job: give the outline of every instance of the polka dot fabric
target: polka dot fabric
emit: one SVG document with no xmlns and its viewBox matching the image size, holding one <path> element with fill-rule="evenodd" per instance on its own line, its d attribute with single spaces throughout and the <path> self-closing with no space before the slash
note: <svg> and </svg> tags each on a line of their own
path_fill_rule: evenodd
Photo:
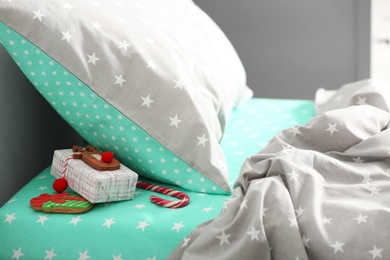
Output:
<svg viewBox="0 0 390 260">
<path fill-rule="evenodd" d="M 162 146 L 134 123 L 98 96 L 74 76 L 36 47 L 10 29 L 0 24 L 1 32 L 7 35 L 7 40 L 2 43 L 9 51 L 16 62 L 41 94 L 48 100 L 57 112 L 91 144 L 113 152 L 118 155 L 121 162 L 143 176 L 177 185 L 186 187 L 187 189 L 210 193 L 224 193 L 219 187 L 196 171 L 190 166 Z"/>
</svg>

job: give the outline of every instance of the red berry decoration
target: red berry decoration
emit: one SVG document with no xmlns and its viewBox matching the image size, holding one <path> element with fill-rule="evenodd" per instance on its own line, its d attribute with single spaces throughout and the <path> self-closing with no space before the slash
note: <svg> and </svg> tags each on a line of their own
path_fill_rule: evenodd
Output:
<svg viewBox="0 0 390 260">
<path fill-rule="evenodd" d="M 101 161 L 102 161 L 106 163 L 111 163 L 113 161 L 114 157 L 114 153 L 107 151 L 106 151 L 102 153 L 101 157 Z"/>
<path fill-rule="evenodd" d="M 68 184 L 65 178 L 59 178 L 55 180 L 53 184 L 53 188 L 56 192 L 61 193 L 67 189 L 68 185 Z"/>
</svg>

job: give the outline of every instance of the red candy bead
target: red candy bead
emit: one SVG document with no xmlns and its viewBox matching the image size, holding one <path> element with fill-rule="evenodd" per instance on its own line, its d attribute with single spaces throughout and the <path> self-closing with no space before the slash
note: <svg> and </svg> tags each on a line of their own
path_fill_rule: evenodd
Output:
<svg viewBox="0 0 390 260">
<path fill-rule="evenodd" d="M 68 184 L 65 178 L 60 178 L 56 179 L 53 183 L 53 188 L 56 192 L 61 193 L 67 189 L 68 185 Z"/>
<path fill-rule="evenodd" d="M 114 153 L 107 151 L 106 151 L 102 153 L 101 157 L 101 161 L 102 161 L 106 163 L 111 163 L 113 161 L 114 157 Z"/>
</svg>

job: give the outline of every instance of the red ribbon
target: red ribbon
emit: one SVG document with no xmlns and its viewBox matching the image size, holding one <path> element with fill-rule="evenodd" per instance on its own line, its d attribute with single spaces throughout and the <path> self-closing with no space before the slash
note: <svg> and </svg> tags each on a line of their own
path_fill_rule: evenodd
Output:
<svg viewBox="0 0 390 260">
<path fill-rule="evenodd" d="M 72 200 L 85 201 L 86 199 L 82 197 L 80 197 L 70 196 L 72 195 L 68 192 L 63 192 L 65 193 L 60 193 L 51 195 L 46 193 L 44 193 L 37 197 L 31 199 L 30 202 L 34 207 L 40 207 L 45 203 L 49 201 L 51 201 L 55 203 L 63 203 L 67 201 L 65 200 Z"/>
</svg>

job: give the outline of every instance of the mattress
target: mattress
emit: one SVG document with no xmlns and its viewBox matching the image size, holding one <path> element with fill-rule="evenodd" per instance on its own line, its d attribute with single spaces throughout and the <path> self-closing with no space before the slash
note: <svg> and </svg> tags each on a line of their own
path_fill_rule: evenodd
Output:
<svg viewBox="0 0 390 260">
<path fill-rule="evenodd" d="M 0 209 L 0 259 L 156 259 L 166 259 L 171 252 L 178 246 L 187 235 L 199 225 L 218 216 L 223 209 L 224 203 L 231 195 L 206 194 L 188 191 L 182 188 L 145 179 L 141 180 L 184 192 L 190 196 L 190 203 L 186 207 L 178 209 L 167 209 L 151 203 L 149 199 L 149 195 L 156 195 L 151 191 L 137 189 L 134 199 L 126 201 L 96 204 L 89 212 L 81 214 L 53 214 L 35 211 L 29 206 L 30 199 L 44 193 L 52 193 L 52 185 L 54 178 L 50 175 L 50 165 L 33 179 L 23 188 L 5 203 Z M 292 100 L 253 98 L 239 108 L 235 109 L 229 119 L 221 144 L 227 163 L 229 171 L 229 184 L 233 187 L 245 159 L 261 150 L 273 136 L 282 130 L 295 125 L 302 125 L 309 121 L 314 115 L 314 106 L 312 101 L 304 100 Z M 58 147 L 62 149 L 68 147 Z"/>
</svg>

